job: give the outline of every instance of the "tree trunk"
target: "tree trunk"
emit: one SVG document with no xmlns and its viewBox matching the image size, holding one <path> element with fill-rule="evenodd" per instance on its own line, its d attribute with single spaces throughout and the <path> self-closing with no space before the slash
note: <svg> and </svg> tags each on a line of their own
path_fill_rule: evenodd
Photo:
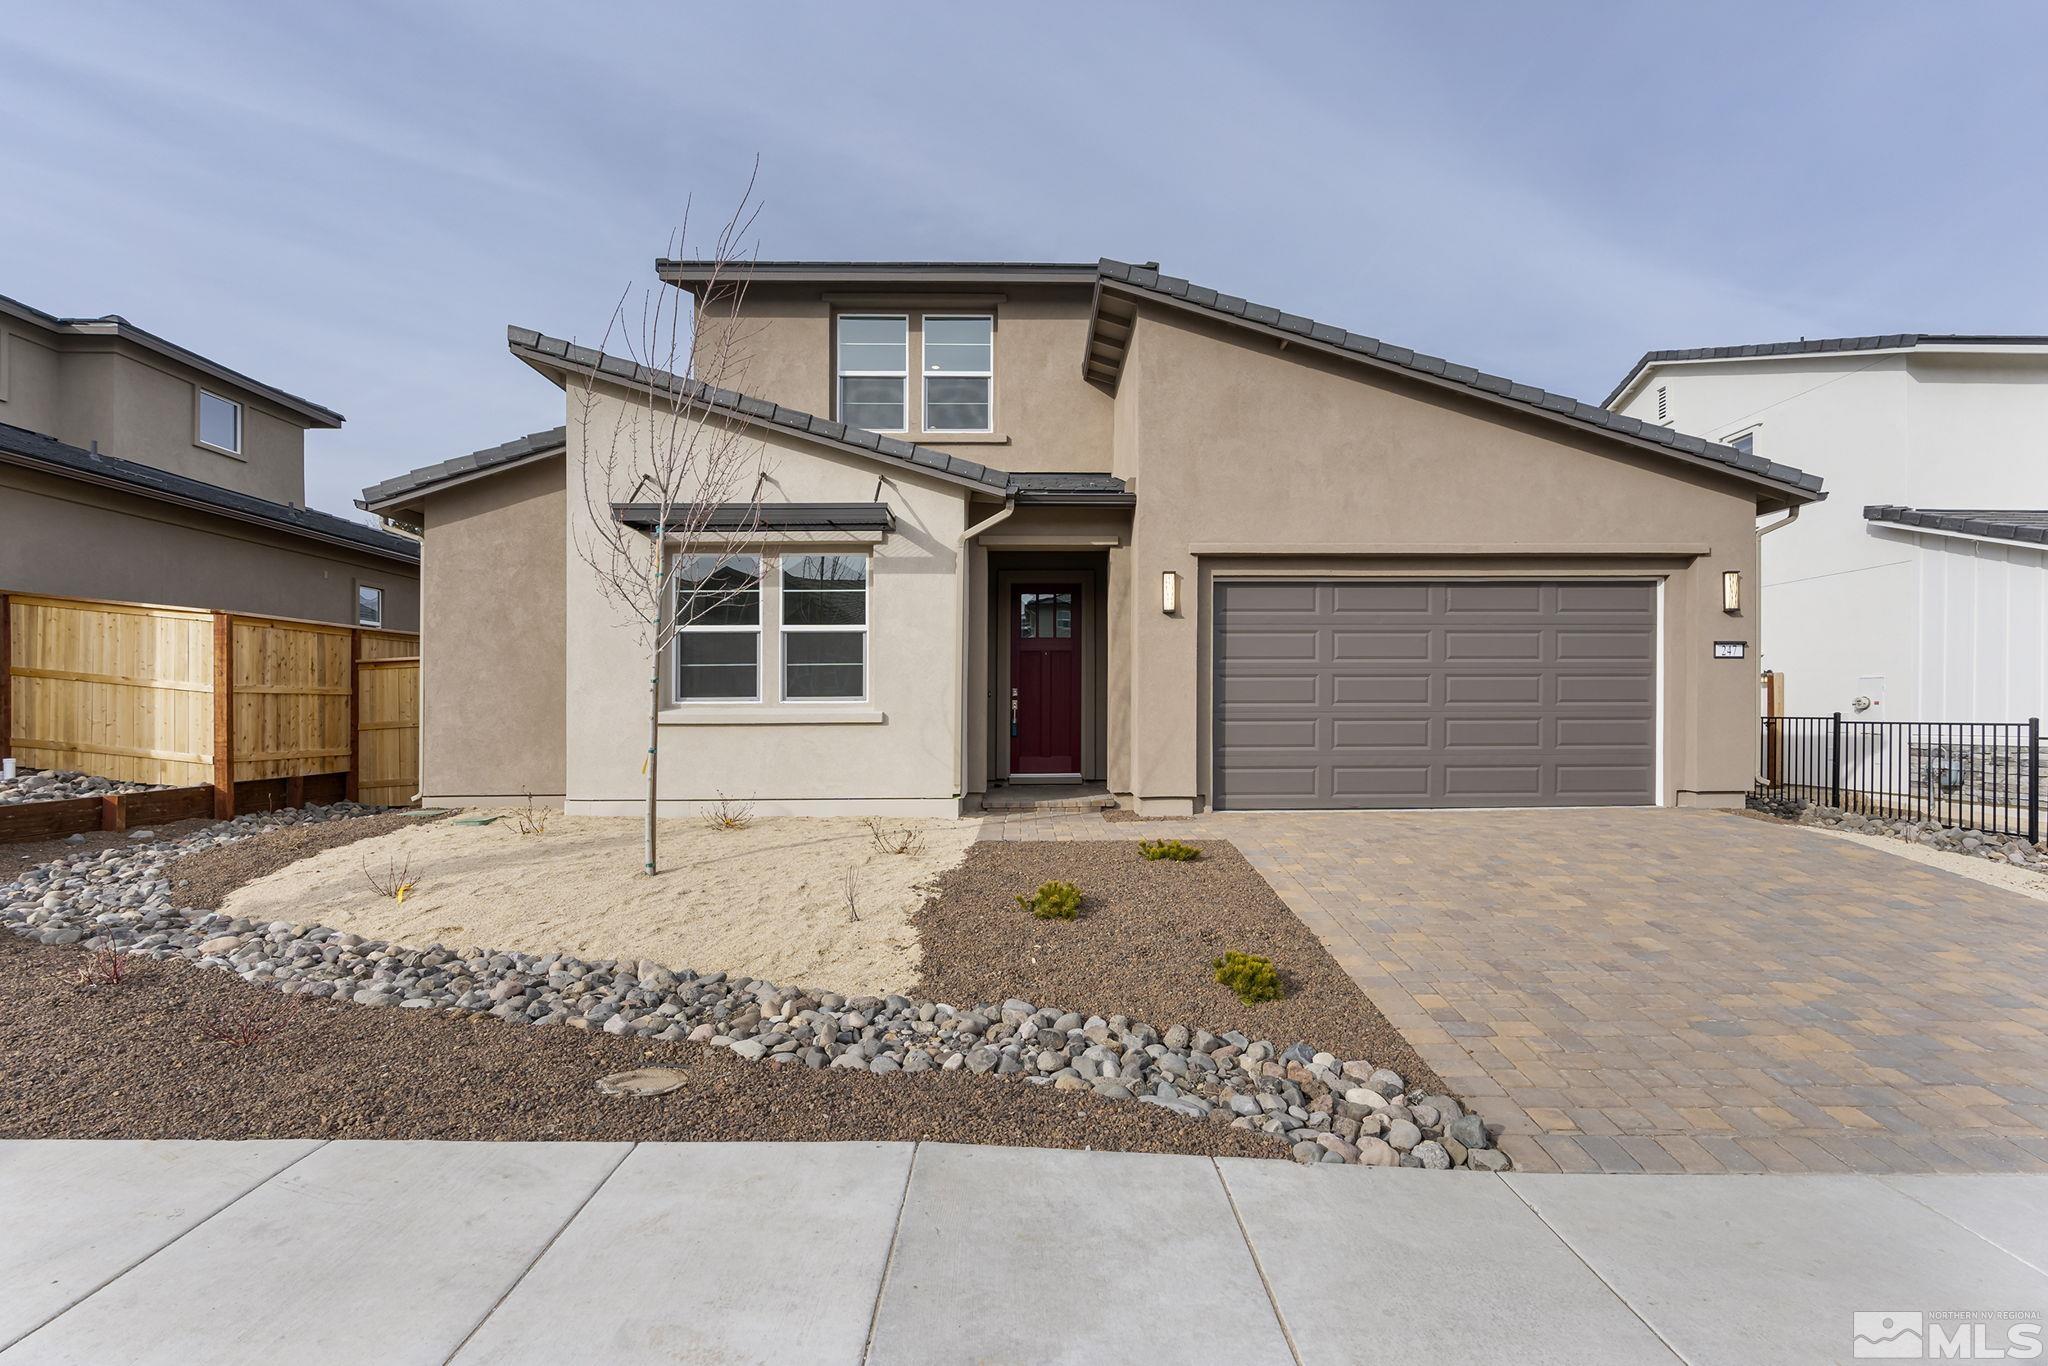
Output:
<svg viewBox="0 0 2048 1366">
<path fill-rule="evenodd" d="M 658 733 L 660 702 L 659 677 L 660 648 L 657 643 L 650 660 L 650 709 L 646 764 L 646 802 L 644 820 L 644 873 L 652 877 L 657 871 L 656 823 L 658 766 Z"/>
</svg>

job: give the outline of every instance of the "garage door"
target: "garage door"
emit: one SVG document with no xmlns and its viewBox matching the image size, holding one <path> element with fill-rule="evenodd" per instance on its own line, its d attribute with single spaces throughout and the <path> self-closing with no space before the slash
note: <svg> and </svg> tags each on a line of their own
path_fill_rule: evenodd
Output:
<svg viewBox="0 0 2048 1366">
<path fill-rule="evenodd" d="M 1401 580 L 1221 580 L 1216 589 L 1214 802 L 1219 808 L 1278 809 L 1648 804 L 1652 801 L 1655 767 L 1656 590 L 1649 582 Z"/>
</svg>

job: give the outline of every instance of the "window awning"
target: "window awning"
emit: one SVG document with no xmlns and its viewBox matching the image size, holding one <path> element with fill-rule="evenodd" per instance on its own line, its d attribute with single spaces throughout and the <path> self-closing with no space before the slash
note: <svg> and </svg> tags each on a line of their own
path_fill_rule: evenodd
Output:
<svg viewBox="0 0 2048 1366">
<path fill-rule="evenodd" d="M 766 503 L 758 504 L 721 504 L 707 517 L 695 521 L 703 533 L 724 536 L 736 534 L 768 540 L 856 540 L 870 543 L 879 542 L 895 529 L 895 517 L 888 505 L 879 503 Z M 611 506 L 616 522 L 652 534 L 662 509 L 652 503 L 624 503 Z M 685 514 L 685 508 L 669 508 L 672 519 Z"/>
</svg>

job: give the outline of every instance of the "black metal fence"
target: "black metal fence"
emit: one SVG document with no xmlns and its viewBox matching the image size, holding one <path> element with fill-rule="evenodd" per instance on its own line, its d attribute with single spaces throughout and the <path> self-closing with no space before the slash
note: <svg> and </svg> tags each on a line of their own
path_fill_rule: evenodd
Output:
<svg viewBox="0 0 2048 1366">
<path fill-rule="evenodd" d="M 1846 720 L 1836 712 L 1830 716 L 1762 717 L 1759 774 L 1755 795 L 1765 798 L 1798 798 L 1876 817 L 1925 819 L 1956 827 L 2040 841 L 2042 812 L 2040 718 L 2014 723 L 1939 723 Z"/>
</svg>

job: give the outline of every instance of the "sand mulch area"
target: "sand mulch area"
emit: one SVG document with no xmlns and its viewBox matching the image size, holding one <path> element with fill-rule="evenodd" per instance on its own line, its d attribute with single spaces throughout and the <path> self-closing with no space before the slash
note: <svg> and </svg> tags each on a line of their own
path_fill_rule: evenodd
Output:
<svg viewBox="0 0 2048 1366">
<path fill-rule="evenodd" d="M 279 828 L 266 833 L 181 855 L 171 864 L 172 903 L 185 908 L 219 909 L 234 890 L 300 860 L 402 828 L 441 818 L 446 813 L 394 811 L 372 815 L 330 819 Z"/>
<path fill-rule="evenodd" d="M 1146 1106 L 955 1073 L 886 1076 L 749 1063 L 709 1047 L 630 1040 L 439 1011 L 380 1009 L 288 996 L 217 970 L 130 960 L 131 980 L 120 986 L 79 986 L 74 979 L 89 957 L 79 949 L 40 946 L 0 933 L 0 1138 L 360 1138 L 482 1140 L 912 1140 L 1286 1158 L 1285 1146 L 1220 1124 L 1195 1122 Z M 596 1077 L 640 1066 L 674 1066 L 688 1073 L 683 1089 L 648 1099 L 604 1097 L 594 1091 Z"/>
<path fill-rule="evenodd" d="M 641 873 L 641 826 L 632 818 L 552 816 L 544 834 L 522 835 L 512 814 L 487 825 L 462 824 L 462 817 L 401 827 L 288 865 L 232 891 L 218 909 L 253 920 L 320 924 L 399 944 L 570 954 L 586 959 L 649 960 L 673 969 L 720 970 L 851 994 L 885 994 L 906 989 L 918 976 L 918 941 L 910 921 L 931 878 L 958 864 L 978 832 L 978 821 L 886 820 L 885 831 L 916 831 L 920 848 L 900 855 L 881 849 L 864 819 L 767 817 L 739 830 L 714 830 L 697 820 L 664 821 L 660 827 L 661 873 L 650 879 Z M 402 871 L 418 882 L 402 903 L 378 894 L 370 882 Z M 847 912 L 848 873 L 853 877 L 856 914 Z"/>
<path fill-rule="evenodd" d="M 924 969 L 916 994 L 956 1005 L 1020 997 L 1034 1004 L 1102 1014 L 1123 1013 L 1163 1030 L 1175 1024 L 1218 1032 L 1233 1028 L 1283 1047 L 1298 1042 L 1393 1069 L 1415 1090 L 1449 1092 L 1443 1082 L 1230 843 L 1205 838 L 1202 859 L 1186 863 L 1142 860 L 1135 841 L 989 842 L 975 845 L 960 866 L 945 874 L 913 923 L 924 947 Z M 1279 1001 L 1247 1006 L 1213 979 L 1211 961 L 1232 948 L 1272 958 L 1289 995 Z M 1075 882 L 1085 896 L 1075 921 L 1039 920 L 1017 906 L 1015 897 L 1053 879 Z"/>
</svg>

